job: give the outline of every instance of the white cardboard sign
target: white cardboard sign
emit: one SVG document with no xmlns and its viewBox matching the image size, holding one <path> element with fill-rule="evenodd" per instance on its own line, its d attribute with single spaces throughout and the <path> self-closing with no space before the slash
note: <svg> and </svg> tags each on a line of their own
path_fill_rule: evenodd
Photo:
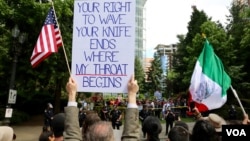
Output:
<svg viewBox="0 0 250 141">
<path fill-rule="evenodd" d="M 79 92 L 102 92 L 127 93 L 127 84 L 132 74 L 134 74 L 134 63 L 135 41 L 135 0 L 124 0 L 120 1 L 114 0 L 75 0 L 74 5 L 73 35 L 72 57 L 71 72 L 73 77 L 77 82 Z"/>
</svg>

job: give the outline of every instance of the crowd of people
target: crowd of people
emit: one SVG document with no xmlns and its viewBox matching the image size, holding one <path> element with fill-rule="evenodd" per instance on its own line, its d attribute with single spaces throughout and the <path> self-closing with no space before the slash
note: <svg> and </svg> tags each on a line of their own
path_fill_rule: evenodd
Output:
<svg viewBox="0 0 250 141">
<path fill-rule="evenodd" d="M 76 96 L 77 90 L 77 85 L 75 81 L 70 77 L 66 87 L 68 94 L 68 106 L 64 108 L 65 115 L 65 119 L 63 137 L 64 141 L 82 141 L 80 140 L 89 141 L 114 141 L 114 134 L 113 130 L 118 128 L 112 122 L 105 120 L 105 115 L 108 110 L 106 106 L 102 110 L 104 111 L 102 116 L 99 116 L 97 112 L 92 111 L 91 113 L 87 113 L 84 122 L 82 123 L 82 127 L 80 127 L 78 116 L 79 116 L 79 108 L 77 108 Z M 165 109 L 162 113 L 166 121 L 166 133 L 168 140 L 173 141 L 220 141 L 220 134 L 217 133 L 221 131 L 222 124 L 226 124 L 225 120 L 217 114 L 212 113 L 205 117 L 204 118 L 195 106 L 191 110 L 193 111 L 193 115 L 197 121 L 196 121 L 191 133 L 186 123 L 181 121 L 181 119 L 176 117 L 169 107 Z M 146 105 L 139 111 L 136 98 L 136 94 L 139 89 L 136 79 L 135 81 L 133 76 L 128 83 L 128 102 L 126 110 L 124 116 L 124 125 L 122 134 L 121 141 L 136 141 L 140 140 L 140 132 L 142 131 L 145 136 L 145 140 L 150 141 L 160 141 L 159 136 L 163 128 L 161 124 L 161 120 L 157 116 L 153 115 Z M 114 106 L 111 115 L 111 121 L 117 122 L 121 120 L 121 113 L 117 112 L 117 106 Z M 241 124 L 250 124 L 247 114 L 245 117 Z M 119 113 L 118 115 L 112 116 L 113 113 Z"/>
<path fill-rule="evenodd" d="M 68 103 L 63 112 L 54 115 L 49 122 L 45 121 L 46 125 L 39 137 L 39 141 L 115 141 L 114 129 L 120 129 L 109 121 L 103 120 L 103 117 L 99 116 L 98 112 L 94 111 L 89 111 L 80 125 L 79 120 L 79 109 L 77 106 L 76 96 L 77 92 L 77 85 L 73 78 L 70 77 L 66 85 L 66 88 L 68 96 Z M 196 121 L 191 133 L 187 123 L 181 121 L 181 118 L 176 118 L 175 114 L 168 107 L 162 112 L 163 116 L 168 124 L 166 124 L 166 134 L 168 141 L 221 141 L 221 133 L 222 125 L 231 124 L 230 122 L 226 122 L 222 117 L 215 113 L 211 113 L 207 116 L 203 116 L 195 106 L 190 107 Z M 141 140 L 140 133 L 143 132 L 145 136 L 145 141 L 160 141 L 159 135 L 163 130 L 161 119 L 154 115 L 148 113 L 148 108 L 146 105 L 140 112 L 139 110 L 136 98 L 136 94 L 139 89 L 136 79 L 135 81 L 133 75 L 127 84 L 128 96 L 127 107 L 124 114 L 124 119 L 122 135 L 119 141 L 137 141 Z M 7 141 L 11 141 L 14 137 L 14 133 L 12 128 L 7 140 L 7 134 L 0 134 L 0 141 L 3 137 Z M 239 124 L 249 125 L 250 121 L 246 113 L 243 120 Z M 121 121 L 122 116 L 111 116 L 111 121 Z M 109 113 L 116 113 L 117 107 L 114 105 L 114 112 Z M 52 106 L 48 105 L 48 110 Z M 50 129 L 46 126 L 50 126 Z"/>
</svg>

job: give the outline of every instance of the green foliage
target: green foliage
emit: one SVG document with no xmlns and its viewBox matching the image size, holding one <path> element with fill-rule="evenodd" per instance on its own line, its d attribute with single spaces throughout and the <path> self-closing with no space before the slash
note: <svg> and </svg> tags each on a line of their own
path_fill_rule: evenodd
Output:
<svg viewBox="0 0 250 141">
<path fill-rule="evenodd" d="M 30 117 L 27 113 L 20 111 L 15 111 L 14 109 L 13 114 L 13 115 L 10 121 L 10 123 L 15 125 L 18 124 L 23 123 L 21 122 L 27 121 L 31 118 Z"/>
<path fill-rule="evenodd" d="M 134 63 L 135 71 L 135 79 L 136 79 L 139 86 L 139 93 L 145 93 L 146 90 L 144 88 L 145 80 L 145 76 L 144 71 L 141 60 L 140 61 L 138 57 L 135 57 L 135 65 Z"/>
<path fill-rule="evenodd" d="M 166 77 L 167 91 L 166 92 L 169 97 L 173 94 L 174 90 L 173 84 L 174 84 L 176 78 L 177 78 L 179 74 L 176 72 L 172 70 L 170 70 L 169 72 L 168 70 L 168 75 Z"/>
<path fill-rule="evenodd" d="M 142 100 L 146 99 L 145 98 L 145 95 L 143 94 L 139 94 L 137 99 Z"/>
<path fill-rule="evenodd" d="M 174 55 L 174 62 L 173 71 L 176 77 L 170 78 L 172 77 L 168 77 L 168 81 L 173 82 L 173 90 L 175 94 L 182 92 L 184 92 L 188 89 L 191 76 L 193 72 L 194 66 L 199 55 L 203 47 L 204 42 L 204 38 L 201 34 L 205 34 L 207 38 L 213 47 L 216 54 L 221 59 L 224 66 L 226 72 L 228 73 L 232 80 L 232 86 L 234 86 L 240 98 L 244 103 L 246 107 L 250 107 L 250 103 L 245 100 L 250 98 L 250 83 L 249 85 L 250 76 L 247 75 L 250 70 L 248 63 L 250 59 L 249 49 L 250 47 L 250 29 L 249 19 L 250 13 L 250 8 L 243 5 L 232 5 L 230 11 L 231 15 L 228 16 L 228 25 L 224 28 L 221 23 L 216 22 L 212 22 L 206 15 L 203 11 L 199 11 L 196 7 L 193 7 L 193 12 L 191 16 L 191 19 L 188 25 L 188 32 L 186 36 L 182 35 L 178 35 L 179 43 L 177 43 L 178 50 Z M 228 90 L 228 100 L 225 106 L 233 103 L 238 104 L 231 90 Z M 226 114 L 226 111 L 221 111 L 222 114 Z M 227 107 L 222 107 L 222 110 Z"/>
<path fill-rule="evenodd" d="M 13 49 L 14 46 L 22 49 L 18 57 L 16 73 L 15 85 L 18 92 L 17 103 L 15 108 L 20 109 L 25 109 L 31 106 L 43 105 L 47 101 L 55 103 L 55 107 L 61 108 L 60 101 L 64 101 L 65 91 L 65 85 L 69 75 L 69 71 L 66 65 L 71 64 L 72 36 L 73 26 L 73 0 L 53 0 L 64 44 L 64 48 L 60 47 L 58 53 L 53 54 L 39 65 L 37 68 L 31 68 L 30 61 L 30 57 L 45 19 L 46 15 L 51 4 L 46 2 L 42 3 L 32 0 L 0 0 L 0 35 L 0 65 L 0 79 L 6 81 L 0 84 L 0 106 L 4 107 L 7 100 L 8 91 L 14 54 Z M 166 81 L 168 87 L 166 92 L 175 94 L 186 93 L 188 87 L 195 63 L 203 47 L 204 38 L 200 35 L 204 33 L 213 47 L 215 52 L 223 62 L 225 68 L 232 80 L 232 86 L 234 86 L 240 98 L 243 102 L 245 107 L 250 107 L 250 75 L 248 75 L 250 68 L 248 64 L 250 59 L 250 24 L 249 20 L 250 12 L 250 8 L 243 5 L 232 5 L 228 19 L 228 23 L 225 28 L 220 23 L 211 21 L 204 12 L 199 10 L 193 6 L 193 11 L 188 24 L 188 31 L 186 35 L 178 35 L 179 42 L 177 44 L 178 49 L 173 56 L 173 70 L 169 71 Z M 160 80 L 162 76 L 161 62 L 158 54 L 155 54 L 152 66 L 149 71 L 149 83 L 145 83 L 144 74 L 141 61 L 135 57 L 135 77 L 138 81 L 140 87 L 139 96 L 142 99 L 147 91 L 151 96 L 155 89 L 160 87 Z M 13 38 L 11 34 L 11 29 L 16 25 L 18 25 L 22 33 L 27 33 L 27 40 L 22 44 L 19 43 L 17 38 Z M 238 103 L 229 89 L 227 104 Z M 68 61 L 66 63 L 65 54 Z"/>
<path fill-rule="evenodd" d="M 249 7 L 247 7 L 243 5 L 232 5 L 231 9 L 230 10 L 231 15 L 229 19 L 230 23 L 227 26 L 228 34 L 230 41 L 229 39 L 231 46 L 235 49 L 234 53 L 234 57 L 230 63 L 231 66 L 230 69 L 232 80 L 232 84 L 236 90 L 238 94 L 241 99 L 249 99 L 250 97 L 250 92 L 249 94 L 250 89 L 249 84 L 250 77 L 248 73 L 250 69 L 249 65 L 248 65 L 250 57 L 249 51 L 248 51 L 250 47 L 249 42 L 250 44 L 249 37 L 249 21 L 250 11 Z M 250 103 L 246 103 L 245 107 L 250 107 Z M 233 101 L 234 98 L 229 99 Z"/>
<path fill-rule="evenodd" d="M 15 110 L 14 110 L 11 118 L 10 119 L 10 123 L 14 125 L 21 123 L 24 121 L 26 121 L 31 117 L 26 113 L 21 111 Z M 0 108 L 0 121 L 3 121 L 5 118 L 5 108 Z"/>
<path fill-rule="evenodd" d="M 13 1 L 5 0 L 0 0 L 0 8 L 5 9 L 0 11 L 0 33 L 2 33 L 0 39 L 0 49 L 1 52 L 0 57 L 1 62 L 0 69 L 0 79 L 5 80 L 6 83 L 0 83 L 0 97 L 8 95 L 9 80 L 12 72 L 11 73 L 13 58 L 13 47 L 15 46 L 22 49 L 18 55 L 18 59 L 16 71 L 15 84 L 18 94 L 17 105 L 28 102 L 36 95 L 41 92 L 50 94 L 55 103 L 55 107 L 60 107 L 60 100 L 63 96 L 63 91 L 69 76 L 67 65 L 72 62 L 66 62 L 65 54 L 69 61 L 71 57 L 72 34 L 73 8 L 73 0 L 54 0 L 54 6 L 63 39 L 65 52 L 63 51 L 63 47 L 59 47 L 58 53 L 55 53 L 45 60 L 36 68 L 32 68 L 30 62 L 30 58 L 39 34 L 49 9 L 51 7 L 51 3 L 40 3 L 33 0 L 17 0 Z M 15 25 L 19 25 L 20 32 L 27 34 L 27 40 L 22 44 L 19 43 L 17 37 L 15 40 L 11 35 L 11 30 Z M 40 99 L 48 99 L 47 95 L 44 94 Z M 1 103 L 6 103 L 6 98 L 0 99 Z M 21 97 L 22 101 L 19 101 Z"/>
<path fill-rule="evenodd" d="M 188 32 L 184 40 L 184 44 L 186 45 L 190 45 L 191 44 L 193 39 L 196 35 L 198 32 L 198 34 L 200 33 L 201 35 L 201 31 L 200 26 L 205 22 L 209 20 L 207 16 L 203 10 L 201 11 L 198 10 L 196 6 L 191 7 L 193 8 L 193 12 L 192 13 L 190 22 L 188 24 Z"/>
<path fill-rule="evenodd" d="M 162 66 L 161 62 L 160 57 L 156 52 L 154 55 L 154 60 L 152 61 L 152 65 L 150 69 L 149 68 L 148 81 L 149 81 L 148 86 L 150 87 L 149 91 L 150 89 L 152 93 L 154 91 L 158 88 L 161 89 L 160 82 L 160 81 L 162 74 L 162 70 L 161 66 Z"/>
<path fill-rule="evenodd" d="M 173 85 L 173 93 L 177 93 L 185 91 L 188 89 L 191 76 L 191 71 L 193 70 L 195 59 L 196 61 L 195 57 L 199 57 L 197 55 L 199 51 L 197 49 L 195 54 L 190 53 L 195 49 L 192 44 L 193 40 L 197 34 L 201 34 L 202 33 L 201 28 L 200 26 L 205 22 L 209 20 L 207 16 L 204 12 L 205 11 L 200 11 L 194 6 L 192 7 L 193 11 L 192 13 L 190 22 L 188 24 L 188 31 L 186 35 L 187 36 L 178 35 L 179 43 L 177 43 L 177 49 L 178 47 L 176 54 L 174 54 L 174 61 L 173 65 L 174 71 L 177 74 L 175 79 L 173 81 L 172 79 Z M 202 46 L 202 44 L 200 44 L 200 49 Z"/>
</svg>

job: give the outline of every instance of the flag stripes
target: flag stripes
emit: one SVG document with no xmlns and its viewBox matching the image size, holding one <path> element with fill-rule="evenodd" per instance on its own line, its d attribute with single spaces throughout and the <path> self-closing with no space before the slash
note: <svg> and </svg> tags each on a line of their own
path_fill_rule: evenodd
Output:
<svg viewBox="0 0 250 141">
<path fill-rule="evenodd" d="M 60 30 L 57 25 L 56 19 L 55 18 L 54 9 L 51 7 L 48 13 L 45 21 L 40 33 L 36 44 L 33 51 L 31 58 L 30 57 L 31 64 L 33 68 L 40 64 L 40 63 L 52 54 L 52 53 L 57 52 L 59 47 L 62 46 L 62 40 L 60 32 Z"/>
</svg>

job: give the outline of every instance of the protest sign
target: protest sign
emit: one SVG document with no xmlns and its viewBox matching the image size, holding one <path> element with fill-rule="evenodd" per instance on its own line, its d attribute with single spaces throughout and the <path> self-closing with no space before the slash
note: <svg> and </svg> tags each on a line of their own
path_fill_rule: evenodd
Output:
<svg viewBox="0 0 250 141">
<path fill-rule="evenodd" d="M 121 1 L 109 0 L 75 0 L 74 5 L 73 35 L 72 57 L 71 72 L 73 77 L 77 82 L 79 92 L 102 92 L 127 93 L 127 84 L 132 74 L 134 74 L 134 63 L 135 41 L 135 0 L 125 0 Z"/>
</svg>

